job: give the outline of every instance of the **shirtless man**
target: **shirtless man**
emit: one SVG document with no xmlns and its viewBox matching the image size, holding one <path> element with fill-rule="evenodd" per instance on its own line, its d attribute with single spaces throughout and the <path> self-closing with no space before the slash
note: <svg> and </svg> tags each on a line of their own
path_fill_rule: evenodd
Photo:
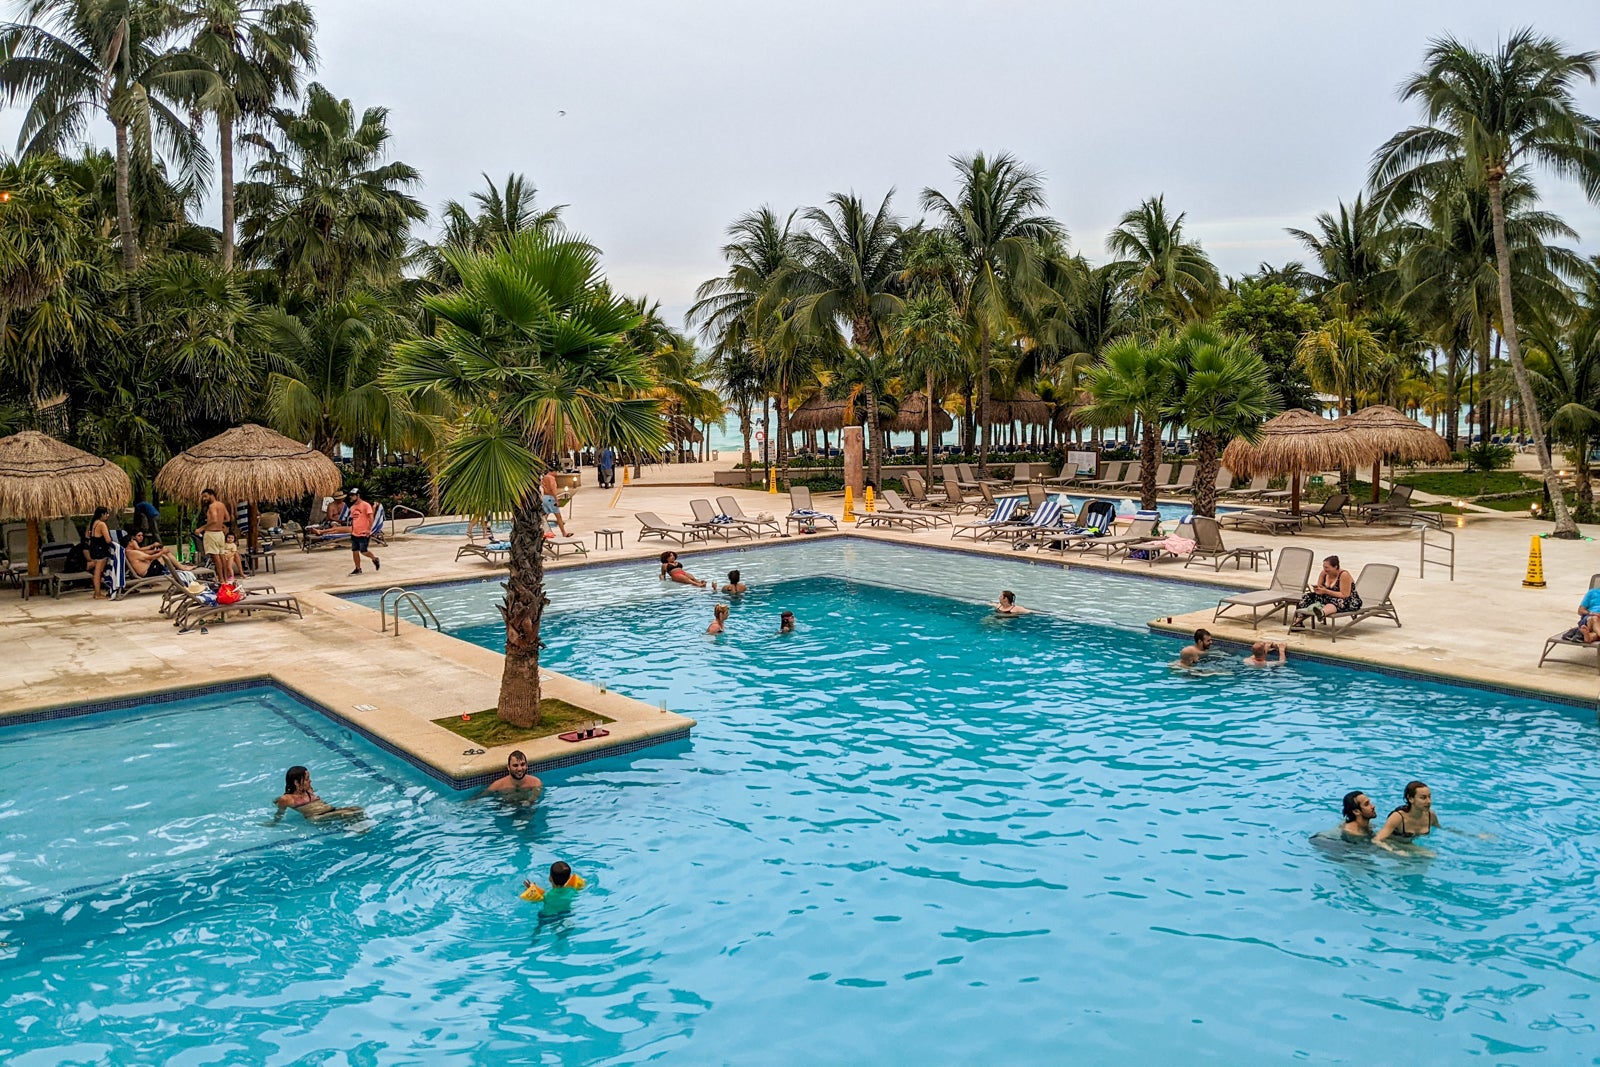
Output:
<svg viewBox="0 0 1600 1067">
<path fill-rule="evenodd" d="M 528 772 L 528 762 L 524 753 L 519 750 L 510 753 L 507 762 L 507 774 L 497 779 L 487 787 L 487 792 L 512 792 L 531 791 L 535 800 L 542 789 L 542 781 Z"/>
<path fill-rule="evenodd" d="M 542 506 L 548 521 L 549 517 L 554 519 L 563 537 L 569 536 L 558 501 L 559 487 L 554 471 L 547 469 L 541 479 L 540 484 Z"/>
<path fill-rule="evenodd" d="M 1244 658 L 1243 662 L 1247 666 L 1258 667 L 1270 665 L 1271 661 L 1268 658 L 1269 653 L 1276 651 L 1277 655 L 1276 664 L 1283 664 L 1286 660 L 1287 645 L 1281 642 L 1255 641 L 1251 647 L 1251 655 Z"/>
<path fill-rule="evenodd" d="M 1186 668 L 1191 668 L 1198 665 L 1200 661 L 1210 650 L 1213 642 L 1212 635 L 1204 628 L 1195 630 L 1193 644 L 1184 648 L 1180 654 L 1177 665 Z"/>
<path fill-rule="evenodd" d="M 202 491 L 200 502 L 203 512 L 203 522 L 194 532 L 202 537 L 202 551 L 211 557 L 218 583 L 224 584 L 234 581 L 233 562 L 238 558 L 236 553 L 227 552 L 226 530 L 231 517 L 228 508 L 217 496 L 215 490 L 208 488 Z"/>
</svg>

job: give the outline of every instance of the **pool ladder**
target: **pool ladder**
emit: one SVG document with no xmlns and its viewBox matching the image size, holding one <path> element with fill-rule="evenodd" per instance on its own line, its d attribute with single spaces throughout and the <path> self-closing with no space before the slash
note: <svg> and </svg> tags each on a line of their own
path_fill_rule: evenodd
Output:
<svg viewBox="0 0 1600 1067">
<path fill-rule="evenodd" d="M 393 635 L 399 637 L 400 609 L 402 604 L 410 605 L 417 615 L 421 625 L 425 628 L 431 623 L 434 629 L 442 632 L 442 627 L 436 615 L 419 594 L 398 585 L 385 590 L 380 599 L 380 614 L 382 618 L 382 632 L 389 632 L 389 625 L 391 614 L 393 618 Z M 391 607 L 388 599 L 394 594 L 394 600 Z"/>
</svg>

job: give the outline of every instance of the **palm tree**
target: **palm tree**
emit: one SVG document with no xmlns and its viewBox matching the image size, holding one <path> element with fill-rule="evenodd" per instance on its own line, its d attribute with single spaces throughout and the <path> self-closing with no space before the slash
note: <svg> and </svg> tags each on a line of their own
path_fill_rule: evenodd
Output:
<svg viewBox="0 0 1600 1067">
<path fill-rule="evenodd" d="M 194 180 L 210 165 L 208 156 L 182 112 L 183 102 L 194 98 L 207 84 L 205 72 L 191 56 L 165 46 L 174 29 L 170 6 L 146 0 L 27 0 L 22 9 L 22 22 L 0 25 L 0 95 L 8 105 L 27 98 L 17 146 L 26 154 L 59 151 L 86 138 L 91 115 L 103 112 L 113 125 L 116 154 L 116 207 L 123 268 L 131 272 L 141 262 L 130 195 L 130 174 L 135 158 L 149 160 L 156 144 L 181 167 L 187 179 Z"/>
<path fill-rule="evenodd" d="M 1393 254 L 1396 244 L 1396 233 L 1376 206 L 1358 195 L 1350 208 L 1340 201 L 1337 216 L 1324 211 L 1316 217 L 1316 234 L 1290 227 L 1286 232 L 1300 242 L 1312 255 L 1321 274 L 1301 272 L 1302 278 L 1321 298 L 1329 311 L 1351 317 L 1374 311 L 1382 305 L 1392 291 L 1395 281 Z"/>
<path fill-rule="evenodd" d="M 664 441 L 658 401 L 644 395 L 652 384 L 646 359 L 624 339 L 640 320 L 635 305 L 611 292 L 600 275 L 598 250 L 580 239 L 550 233 L 526 232 L 514 236 L 502 247 L 481 255 L 453 249 L 443 252 L 463 282 L 458 289 L 423 299 L 439 326 L 436 334 L 406 342 L 398 348 L 391 383 L 410 397 L 439 399 L 466 413 L 444 448 L 447 504 L 468 515 L 512 511 L 510 570 L 501 609 L 508 630 L 497 714 L 506 722 L 530 727 L 539 721 L 539 628 L 547 599 L 543 585 L 542 541 L 545 525 L 539 502 L 538 480 L 560 450 L 577 441 L 608 440 L 623 448 L 653 451 Z"/>
<path fill-rule="evenodd" d="M 1133 338 L 1121 338 L 1105 348 L 1100 365 L 1090 375 L 1088 387 L 1093 400 L 1086 410 L 1087 417 L 1100 425 L 1112 425 L 1137 419 L 1140 423 L 1141 509 L 1153 509 L 1156 505 L 1156 477 L 1162 420 L 1175 398 L 1174 337 L 1164 333 L 1149 344 Z"/>
<path fill-rule="evenodd" d="M 186 39 L 186 50 L 213 75 L 196 103 L 201 110 L 215 117 L 218 129 L 221 194 L 221 261 L 224 271 L 233 269 L 235 245 L 235 178 L 234 155 L 236 127 L 246 121 L 264 122 L 279 95 L 297 95 L 301 73 L 314 67 L 317 59 L 313 38 L 316 26 L 314 15 L 305 0 L 179 0 L 178 27 Z"/>
<path fill-rule="evenodd" d="M 1335 318 L 1304 334 L 1296 348 L 1296 356 L 1315 387 L 1337 397 L 1338 413 L 1342 416 L 1358 409 L 1361 396 L 1374 391 L 1387 372 L 1387 365 L 1393 359 L 1369 328 L 1349 319 Z"/>
<path fill-rule="evenodd" d="M 1596 81 L 1600 52 L 1569 53 L 1561 43 L 1524 29 L 1514 32 L 1491 56 L 1450 37 L 1436 38 L 1427 54 L 1424 68 L 1400 89 L 1401 99 L 1421 101 L 1427 122 L 1396 133 L 1375 155 L 1369 179 L 1381 197 L 1403 209 L 1409 199 L 1460 174 L 1488 188 L 1499 282 L 1501 332 L 1552 504 L 1555 537 L 1574 538 L 1580 535 L 1561 494 L 1526 366 L 1521 355 L 1512 285 L 1513 268 L 1506 226 L 1504 182 L 1523 163 L 1545 166 L 1561 176 L 1578 178 L 1590 200 L 1600 200 L 1600 122 L 1580 110 L 1572 87 L 1579 80 Z"/>
<path fill-rule="evenodd" d="M 460 284 L 439 252 L 446 247 L 485 252 L 504 244 L 512 235 L 531 230 L 545 230 L 559 227 L 564 204 L 541 209 L 537 204 L 537 188 L 524 174 L 511 172 L 501 188 L 486 173 L 482 175 L 486 189 L 470 194 L 476 208 L 471 208 L 455 200 L 447 200 L 441 210 L 441 239 L 437 245 L 422 244 L 419 250 L 429 275 L 435 282 L 445 285 Z"/>
<path fill-rule="evenodd" d="M 227 428 L 246 418 L 261 392 L 267 353 L 271 350 L 277 313 L 267 311 L 250 299 L 240 278 L 210 259 L 189 255 L 169 255 L 149 263 L 138 279 L 143 298 L 143 346 L 163 375 L 181 383 L 187 414 Z"/>
<path fill-rule="evenodd" d="M 1600 436 L 1600 256 L 1583 264 L 1577 273 L 1581 281 L 1579 300 L 1559 311 L 1538 315 L 1528 329 L 1530 375 L 1553 437 L 1566 445 L 1573 462 L 1577 489 L 1579 521 L 1596 521 L 1591 475 L 1590 455 L 1595 439 Z"/>
<path fill-rule="evenodd" d="M 795 249 L 794 212 L 782 219 L 770 208 L 765 206 L 736 220 L 728 229 L 729 242 L 721 249 L 728 266 L 726 274 L 702 282 L 685 320 L 691 328 L 696 327 L 711 346 L 711 358 L 721 366 L 745 368 L 772 384 L 777 398 L 776 459 L 781 464 L 786 461 L 788 442 L 787 418 L 794 367 L 785 347 L 772 343 L 777 329 L 781 299 L 779 284 L 793 270 Z"/>
<path fill-rule="evenodd" d="M 802 343 L 809 342 L 828 352 L 838 352 L 842 329 L 848 332 L 848 342 L 868 361 L 882 359 L 890 326 L 901 310 L 907 235 L 891 208 L 893 192 L 886 194 L 876 211 L 871 213 L 855 194 L 834 193 L 825 207 L 807 209 L 803 216 L 812 228 L 797 236 L 793 263 L 779 283 L 790 302 L 790 313 L 779 329 Z M 868 379 L 865 391 L 870 482 L 881 488 L 881 447 L 878 430 L 878 395 Z"/>
<path fill-rule="evenodd" d="M 310 284 L 325 298 L 339 298 L 355 283 L 380 284 L 394 280 L 405 254 L 410 223 L 426 218 L 425 208 L 406 191 L 421 182 L 417 170 L 400 161 L 384 162 L 390 135 L 385 108 L 367 108 L 358 121 L 350 101 L 338 99 L 314 81 L 307 88 L 304 108 L 299 114 L 275 108 L 271 115 L 277 139 L 247 133 L 244 140 L 265 154 L 250 170 L 252 180 L 239 184 L 238 193 L 242 214 L 240 254 L 248 261 L 270 266 L 284 283 Z"/>
<path fill-rule="evenodd" d="M 960 178 L 954 200 L 931 188 L 923 190 L 922 205 L 955 243 L 961 271 L 952 295 L 967 326 L 967 335 L 977 347 L 977 424 L 981 429 L 979 475 L 986 476 L 992 433 L 988 412 L 992 388 L 990 361 L 995 340 L 1015 321 L 1019 307 L 1043 297 L 1046 288 L 1041 281 L 1043 260 L 1067 235 L 1059 222 L 1042 213 L 1046 203 L 1041 176 L 1005 152 L 990 159 L 982 153 L 951 158 Z"/>
<path fill-rule="evenodd" d="M 945 292 L 935 289 L 909 297 L 892 328 L 893 348 L 898 352 L 903 370 L 908 377 L 921 378 L 927 406 L 927 445 L 925 477 L 930 485 L 933 481 L 933 461 L 936 408 L 943 393 L 937 386 L 958 372 L 960 366 L 963 324 L 955 304 Z"/>
<path fill-rule="evenodd" d="M 1147 317 L 1153 322 L 1180 325 L 1209 317 L 1223 291 L 1220 274 L 1198 241 L 1190 241 L 1184 233 L 1185 212 L 1169 219 L 1162 195 L 1146 200 L 1124 215 L 1107 239 L 1107 250 L 1117 258 L 1117 270 L 1132 288 L 1147 304 Z"/>
<path fill-rule="evenodd" d="M 1271 376 L 1264 361 L 1245 338 L 1229 335 L 1204 324 L 1195 324 L 1184 331 L 1174 343 L 1174 395 L 1166 414 L 1189 428 L 1195 435 L 1197 452 L 1194 509 L 1196 515 L 1215 517 L 1216 481 L 1223 446 L 1237 436 L 1256 442 L 1263 424 L 1281 410 L 1281 402 L 1271 384 Z"/>
</svg>

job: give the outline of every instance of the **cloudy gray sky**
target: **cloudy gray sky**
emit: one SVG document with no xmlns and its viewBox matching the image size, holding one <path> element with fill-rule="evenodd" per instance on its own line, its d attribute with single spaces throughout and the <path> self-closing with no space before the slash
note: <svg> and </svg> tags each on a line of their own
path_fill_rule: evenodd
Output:
<svg viewBox="0 0 1600 1067">
<path fill-rule="evenodd" d="M 1372 149 L 1415 116 L 1393 90 L 1419 63 L 1429 38 L 1447 31 L 1488 47 L 1515 25 L 1530 24 L 1577 47 L 1600 48 L 1600 8 L 1593 0 L 1307 3 L 1082 2 L 1078 0 L 828 0 L 783 4 L 754 0 L 498 0 L 313 0 L 321 24 L 319 81 L 356 104 L 391 107 L 395 155 L 422 170 L 429 209 L 518 169 L 535 180 L 543 203 L 567 203 L 567 221 L 602 247 L 614 281 L 680 312 L 699 281 L 719 271 L 722 230 L 735 215 L 767 202 L 781 209 L 820 202 L 832 190 L 853 190 L 874 201 L 893 186 L 901 207 L 913 215 L 923 186 L 949 187 L 951 153 L 1008 150 L 1045 173 L 1051 204 L 1080 250 L 1097 259 L 1116 217 L 1146 196 L 1164 192 L 1227 273 L 1299 256 L 1283 227 L 1298 226 L 1360 190 Z M 1600 214 L 1576 189 L 1546 182 L 1547 201 L 1582 233 L 1587 251 L 1600 250 Z M 1600 112 L 1600 92 L 1584 89 L 1587 109 Z"/>
</svg>

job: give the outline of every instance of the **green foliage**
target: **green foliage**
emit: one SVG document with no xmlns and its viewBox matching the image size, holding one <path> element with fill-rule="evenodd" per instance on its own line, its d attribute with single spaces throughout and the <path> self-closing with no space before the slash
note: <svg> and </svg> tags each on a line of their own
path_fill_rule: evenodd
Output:
<svg viewBox="0 0 1600 1067">
<path fill-rule="evenodd" d="M 1490 442 L 1484 442 L 1471 446 L 1464 451 L 1468 470 L 1486 471 L 1495 471 L 1509 468 L 1513 462 L 1515 453 L 1510 447 Z"/>
<path fill-rule="evenodd" d="M 1295 357 L 1296 346 L 1303 335 L 1320 327 L 1324 318 L 1316 306 L 1287 284 L 1268 284 L 1246 278 L 1236 286 L 1229 298 L 1212 317 L 1213 325 L 1229 333 L 1245 336 L 1265 362 L 1271 383 L 1285 408 L 1310 408 L 1314 402 L 1314 390 Z"/>
<path fill-rule="evenodd" d="M 365 499 L 384 504 L 391 509 L 397 505 L 403 505 L 425 514 L 431 513 L 432 479 L 429 469 L 419 464 L 376 466 L 364 472 L 357 471 L 352 465 L 340 463 L 343 485 L 361 487 Z"/>
</svg>

